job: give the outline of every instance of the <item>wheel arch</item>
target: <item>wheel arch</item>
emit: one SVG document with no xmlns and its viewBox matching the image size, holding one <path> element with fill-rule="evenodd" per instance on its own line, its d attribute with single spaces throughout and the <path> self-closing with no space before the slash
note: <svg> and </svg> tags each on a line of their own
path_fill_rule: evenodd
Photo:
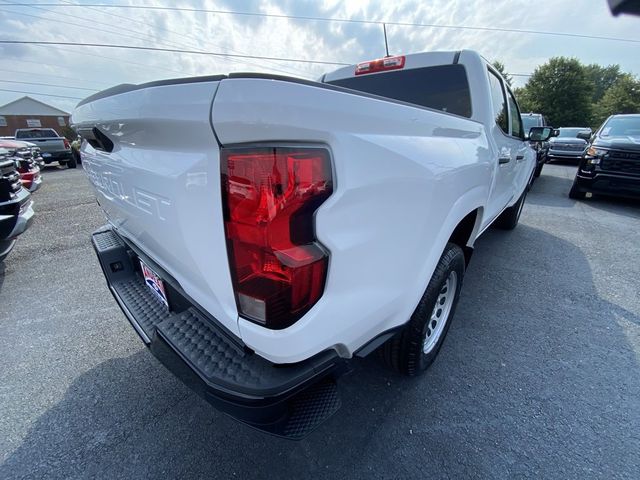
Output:
<svg viewBox="0 0 640 480">
<path fill-rule="evenodd" d="M 464 252 L 466 265 L 469 264 L 474 248 L 474 242 L 480 228 L 482 216 L 482 207 L 477 207 L 464 216 L 456 225 L 448 240 L 448 242 L 458 245 Z"/>
</svg>

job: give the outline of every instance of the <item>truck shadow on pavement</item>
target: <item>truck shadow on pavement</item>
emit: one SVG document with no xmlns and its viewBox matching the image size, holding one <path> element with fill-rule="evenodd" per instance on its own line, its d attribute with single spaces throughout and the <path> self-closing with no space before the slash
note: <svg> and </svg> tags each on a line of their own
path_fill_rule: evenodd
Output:
<svg viewBox="0 0 640 480">
<path fill-rule="evenodd" d="M 36 420 L 24 439 L 0 466 L 0 478 L 262 478 L 339 477 L 343 478 L 508 477 L 518 476 L 557 477 L 608 476 L 612 471 L 624 477 L 638 471 L 638 398 L 640 391 L 636 345 L 630 344 L 629 328 L 640 325 L 639 316 L 599 296 L 588 260 L 575 245 L 540 230 L 522 225 L 510 233 L 489 231 L 479 241 L 454 322 L 438 359 L 424 377 L 404 379 L 381 365 L 374 356 L 355 362 L 355 371 L 340 381 L 343 408 L 303 442 L 290 442 L 256 432 L 218 413 L 169 374 L 145 349 L 125 358 L 112 358 L 83 373 L 70 385 L 62 399 Z M 113 322 L 125 322 L 124 317 L 115 314 Z"/>
</svg>

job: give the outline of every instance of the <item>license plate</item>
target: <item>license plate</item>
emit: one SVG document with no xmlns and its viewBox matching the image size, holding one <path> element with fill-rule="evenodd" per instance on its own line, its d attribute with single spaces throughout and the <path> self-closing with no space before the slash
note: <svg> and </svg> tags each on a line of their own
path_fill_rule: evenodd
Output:
<svg viewBox="0 0 640 480">
<path fill-rule="evenodd" d="M 168 308 L 168 302 L 166 292 L 164 286 L 163 280 L 150 268 L 141 260 L 140 261 L 141 267 L 144 278 L 145 283 L 159 300 Z"/>
<path fill-rule="evenodd" d="M 51 156 L 51 154 L 49 153 L 42 153 L 42 157 L 43 157 L 47 158 Z"/>
</svg>

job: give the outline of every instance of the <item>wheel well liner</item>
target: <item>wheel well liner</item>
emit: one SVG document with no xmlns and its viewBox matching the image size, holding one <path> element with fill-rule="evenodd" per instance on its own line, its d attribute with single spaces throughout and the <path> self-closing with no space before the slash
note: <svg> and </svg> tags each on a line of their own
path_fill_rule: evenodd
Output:
<svg viewBox="0 0 640 480">
<path fill-rule="evenodd" d="M 464 217 L 458 224 L 449 238 L 449 242 L 453 243 L 461 247 L 464 253 L 466 265 L 468 265 L 473 252 L 473 246 L 469 246 L 470 240 L 476 226 L 478 218 L 478 209 L 475 209 Z"/>
</svg>

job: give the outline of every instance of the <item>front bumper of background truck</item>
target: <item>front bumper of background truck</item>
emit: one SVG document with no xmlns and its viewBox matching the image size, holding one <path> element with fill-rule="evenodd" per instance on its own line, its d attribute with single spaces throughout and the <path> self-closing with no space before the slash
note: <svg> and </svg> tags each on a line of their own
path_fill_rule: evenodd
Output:
<svg viewBox="0 0 640 480">
<path fill-rule="evenodd" d="M 283 365 L 273 364 L 251 351 L 193 302 L 172 277 L 161 269 L 136 246 L 121 236 L 109 225 L 94 232 L 92 242 L 110 289 L 128 319 L 155 357 L 187 385 L 219 410 L 255 428 L 276 435 L 293 439 L 301 439 L 338 410 L 340 403 L 335 380 L 348 369 L 347 364 L 333 350 L 323 352 L 300 363 Z M 145 284 L 139 266 L 140 258 L 163 278 L 171 306 L 169 311 Z"/>
</svg>

